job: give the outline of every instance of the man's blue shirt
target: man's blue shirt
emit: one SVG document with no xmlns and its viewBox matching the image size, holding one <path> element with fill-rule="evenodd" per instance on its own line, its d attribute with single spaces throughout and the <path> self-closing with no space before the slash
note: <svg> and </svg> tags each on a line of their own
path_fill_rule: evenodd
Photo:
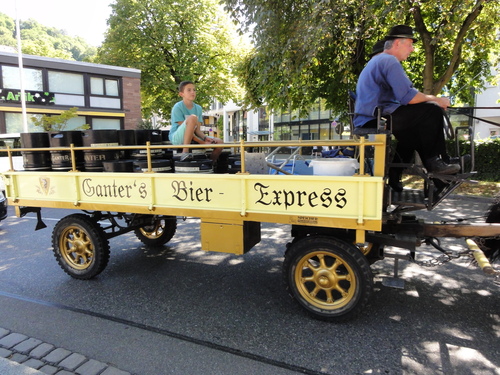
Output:
<svg viewBox="0 0 500 375">
<path fill-rule="evenodd" d="M 169 139 L 172 140 L 173 135 L 179 127 L 179 122 L 183 123 L 187 116 L 194 114 L 198 117 L 199 122 L 203 123 L 202 108 L 199 104 L 193 103 L 193 109 L 188 109 L 185 105 L 183 101 L 178 101 L 173 107 L 171 113 L 171 127 L 169 135 Z"/>
<path fill-rule="evenodd" d="M 401 64 L 396 57 L 385 53 L 382 53 L 373 57 L 367 64 L 361 73 L 358 80 L 356 91 L 354 126 L 361 127 L 367 122 L 376 118 L 378 106 L 382 109 L 382 115 L 387 115 L 393 113 L 399 106 L 408 104 L 419 91 L 413 87 Z"/>
</svg>

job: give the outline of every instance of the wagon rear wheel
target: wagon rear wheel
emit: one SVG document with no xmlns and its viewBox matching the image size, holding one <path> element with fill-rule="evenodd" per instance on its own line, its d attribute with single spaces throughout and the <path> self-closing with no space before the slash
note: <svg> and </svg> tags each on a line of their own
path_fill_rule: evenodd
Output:
<svg viewBox="0 0 500 375">
<path fill-rule="evenodd" d="M 316 318 L 329 321 L 343 321 L 353 318 L 361 312 L 371 296 L 373 285 L 373 278 L 368 261 L 357 247 L 353 245 L 329 237 L 311 236 L 292 244 L 287 251 L 283 267 L 284 280 L 291 295 L 307 312 Z"/>
<path fill-rule="evenodd" d="M 68 274 L 74 278 L 79 279 L 90 279 L 94 277 L 104 270 L 109 260 L 110 251 L 109 244 L 104 231 L 98 223 L 86 215 L 82 214 L 74 214 L 61 219 L 56 225 L 53 231 L 52 240 L 54 254 L 61 268 Z"/>
<path fill-rule="evenodd" d="M 150 225 L 147 225 L 135 230 L 134 232 L 140 241 L 147 246 L 161 246 L 170 241 L 175 234 L 177 227 L 176 216 L 154 216 Z"/>
</svg>

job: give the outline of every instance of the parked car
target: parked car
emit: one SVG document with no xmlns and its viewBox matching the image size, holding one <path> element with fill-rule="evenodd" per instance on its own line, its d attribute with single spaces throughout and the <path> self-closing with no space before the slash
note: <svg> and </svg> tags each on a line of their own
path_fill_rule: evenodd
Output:
<svg viewBox="0 0 500 375">
<path fill-rule="evenodd" d="M 11 148 L 20 148 L 20 134 L 0 134 L 0 149 L 4 149 L 8 146 Z M 5 197 L 5 186 L 3 181 L 0 177 L 0 221 L 5 219 L 7 216 L 7 200 Z M 9 167 L 9 161 L 5 152 L 0 152 L 0 172 L 6 171 Z M 13 152 L 13 161 L 15 169 L 22 169 L 22 157 L 20 152 Z"/>
<path fill-rule="evenodd" d="M 7 201 L 4 194 L 4 190 L 0 191 L 0 221 L 4 220 L 7 216 Z"/>
<path fill-rule="evenodd" d="M 0 176 L 0 221 L 4 220 L 7 216 L 7 200 L 5 197 L 5 185 L 3 180 Z"/>
</svg>

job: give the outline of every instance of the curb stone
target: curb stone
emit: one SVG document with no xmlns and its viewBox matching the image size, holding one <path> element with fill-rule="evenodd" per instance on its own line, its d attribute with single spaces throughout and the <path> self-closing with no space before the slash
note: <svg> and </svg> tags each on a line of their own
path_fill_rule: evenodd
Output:
<svg viewBox="0 0 500 375">
<path fill-rule="evenodd" d="M 58 348 L 51 344 L 43 342 L 41 340 L 8 330 L 0 327 L 0 359 L 6 359 L 0 362 L 0 373 L 13 374 L 42 374 L 65 375 L 134 375 L 128 372 L 124 371 L 105 363 L 88 358 L 81 354 L 72 352 L 63 348 Z"/>
</svg>

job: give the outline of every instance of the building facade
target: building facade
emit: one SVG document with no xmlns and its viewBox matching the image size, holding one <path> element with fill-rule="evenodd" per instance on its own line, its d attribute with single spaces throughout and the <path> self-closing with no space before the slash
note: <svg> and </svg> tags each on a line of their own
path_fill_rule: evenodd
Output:
<svg viewBox="0 0 500 375">
<path fill-rule="evenodd" d="M 475 132 L 474 132 L 476 139 L 486 139 L 491 137 L 496 138 L 500 138 L 500 89 L 498 85 L 494 85 L 491 83 L 487 83 L 484 90 L 476 95 L 476 101 L 475 106 L 479 108 L 474 110 L 474 126 Z M 496 71 L 496 75 L 500 77 L 500 66 Z"/>
<path fill-rule="evenodd" d="M 225 105 L 214 101 L 210 110 L 203 114 L 211 130 L 218 121 L 222 125 L 224 139 L 228 142 L 237 142 L 241 139 L 253 142 L 261 141 L 298 140 L 330 140 L 348 138 L 350 134 L 350 125 L 339 120 L 331 110 L 327 109 L 323 101 L 319 100 L 316 104 L 312 106 L 307 117 L 299 117 L 297 112 L 286 110 L 270 113 L 268 108 L 264 106 L 255 111 L 246 111 L 237 105 L 231 102 Z M 494 124 L 500 124 L 500 91 L 498 86 L 488 85 L 485 90 L 476 96 L 475 109 L 468 108 L 459 112 L 450 111 L 450 120 L 454 127 L 462 127 L 473 126 L 475 139 L 500 138 L 500 126 Z M 465 114 L 475 116 L 474 120 Z"/>
<path fill-rule="evenodd" d="M 21 79 L 18 54 L 0 51 L 0 134 L 16 134 L 24 132 L 34 132 L 44 130 L 34 126 L 33 117 L 37 118 L 43 115 L 56 115 L 76 106 L 78 116 L 69 120 L 64 130 L 71 130 L 86 125 L 91 129 L 135 129 L 141 122 L 140 70 L 113 66 L 26 55 L 22 55 L 23 79 L 27 118 L 25 123 L 23 118 L 21 96 Z"/>
<path fill-rule="evenodd" d="M 343 125 L 340 121 L 335 120 L 336 116 L 331 110 L 326 108 L 324 100 L 318 100 L 310 110 L 306 117 L 299 117 L 298 112 L 286 110 L 271 113 L 265 105 L 257 110 L 246 111 L 233 102 L 224 105 L 214 100 L 210 110 L 205 115 L 209 117 L 212 124 L 222 118 L 224 140 L 231 142 L 237 142 L 241 139 L 252 142 L 263 141 L 296 140 L 321 140 L 342 139 L 344 130 L 348 131 L 348 125 Z"/>
<path fill-rule="evenodd" d="M 348 131 L 348 124 L 344 126 L 334 113 L 326 107 L 326 102 L 319 98 L 311 107 L 307 116 L 299 117 L 298 111 L 291 111 L 286 109 L 279 112 L 275 112 L 272 117 L 274 126 L 273 130 L 274 134 L 274 139 L 279 140 L 327 140 L 342 139 L 344 130 Z"/>
<path fill-rule="evenodd" d="M 244 110 L 235 103 L 231 101 L 225 105 L 215 100 L 214 100 L 209 110 L 204 113 L 205 123 L 209 127 L 204 129 L 210 134 L 212 129 L 221 128 L 222 132 L 221 137 L 227 142 L 239 142 L 241 139 L 252 142 L 272 140 L 271 133 L 272 124 L 269 117 L 266 112 L 266 108 L 262 107 L 257 111 L 250 111 Z"/>
</svg>

